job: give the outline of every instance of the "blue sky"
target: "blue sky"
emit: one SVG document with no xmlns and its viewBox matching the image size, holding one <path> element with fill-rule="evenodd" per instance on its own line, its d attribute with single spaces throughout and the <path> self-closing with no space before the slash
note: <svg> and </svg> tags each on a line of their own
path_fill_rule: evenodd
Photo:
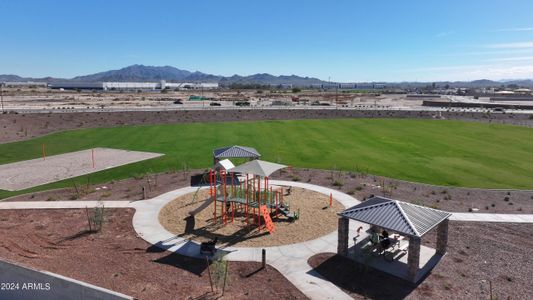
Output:
<svg viewBox="0 0 533 300">
<path fill-rule="evenodd" d="M 15 74 L 23 76 L 42 76 L 69 77 L 125 67 L 132 64 L 169 65 L 184 69 L 222 75 L 263 73 L 311 76 L 334 81 L 420 81 L 533 78 L 533 1 L 454 0 L 448 1 L 312 1 L 197 0 L 193 1 L 98 1 L 46 1 L 0 0 L 0 74 Z"/>
</svg>

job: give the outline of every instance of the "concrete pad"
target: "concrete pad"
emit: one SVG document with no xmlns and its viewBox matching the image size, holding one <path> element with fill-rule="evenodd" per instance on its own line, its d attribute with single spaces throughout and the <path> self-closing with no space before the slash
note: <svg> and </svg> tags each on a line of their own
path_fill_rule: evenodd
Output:
<svg viewBox="0 0 533 300">
<path fill-rule="evenodd" d="M 0 165 L 0 189 L 11 191 L 17 191 L 45 184 L 59 181 L 116 167 L 162 156 L 165 154 L 104 148 L 94 148 L 80 151 L 46 157 L 45 159 L 41 158 Z M 95 164 L 93 168 L 93 151 Z"/>
<path fill-rule="evenodd" d="M 382 255 L 374 256 L 361 248 L 368 242 L 364 241 L 369 234 L 365 231 L 361 231 L 357 239 L 357 244 L 349 247 L 348 254 L 348 258 L 378 270 L 409 281 L 408 272 L 408 251 L 396 252 L 395 258 L 392 262 L 385 260 Z M 437 254 L 435 249 L 421 245 L 420 253 L 419 268 L 416 280 L 417 282 L 433 269 L 443 256 Z M 408 245 L 408 239 L 401 240 L 401 246 Z M 359 223 L 359 222 L 350 221 L 350 225 L 352 222 Z"/>
</svg>

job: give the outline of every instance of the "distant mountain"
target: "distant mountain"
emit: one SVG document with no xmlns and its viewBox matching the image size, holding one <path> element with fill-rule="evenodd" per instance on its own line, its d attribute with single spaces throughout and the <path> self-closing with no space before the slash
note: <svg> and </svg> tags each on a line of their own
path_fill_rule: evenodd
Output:
<svg viewBox="0 0 533 300">
<path fill-rule="evenodd" d="M 234 83 L 243 84 L 269 84 L 276 85 L 283 84 L 302 85 L 321 84 L 326 83 L 320 79 L 307 77 L 302 77 L 294 75 L 286 76 L 285 75 L 277 76 L 265 73 L 264 73 L 247 76 L 234 75 L 230 77 L 225 77 L 220 80 L 220 84 L 230 84 Z"/>
<path fill-rule="evenodd" d="M 297 75 L 285 76 L 274 76 L 266 73 L 247 76 L 234 75 L 230 77 L 226 77 L 198 72 L 192 72 L 175 68 L 170 66 L 158 67 L 154 66 L 134 65 L 117 70 L 113 70 L 89 75 L 74 77 L 72 81 L 96 82 L 105 81 L 157 81 L 161 80 L 183 82 L 218 82 L 222 84 L 230 84 L 234 83 L 247 84 L 284 84 L 303 85 L 318 84 L 323 83 L 321 80 L 314 78 L 295 76 Z"/>
<path fill-rule="evenodd" d="M 125 82 L 129 81 L 140 82 L 151 82 L 163 80 L 170 82 L 217 82 L 222 85 L 241 84 L 250 84 L 271 85 L 290 84 L 296 86 L 308 86 L 316 84 L 325 84 L 326 82 L 317 78 L 288 75 L 275 76 L 267 73 L 260 73 L 247 76 L 235 75 L 227 77 L 204 73 L 197 71 L 193 72 L 176 68 L 171 66 L 155 66 L 133 65 L 121 69 L 108 71 L 66 79 L 49 77 L 41 78 L 36 78 L 22 77 L 15 75 L 0 75 L 0 82 L 27 81 L 38 81 L 51 83 L 58 82 L 97 82 L 110 81 Z M 526 79 L 516 80 L 505 80 L 497 81 L 482 79 L 471 81 L 447 81 L 435 82 L 435 86 L 439 88 L 448 87 L 478 88 L 489 87 L 498 87 L 511 84 L 526 87 L 533 87 L 533 80 Z M 434 82 L 380 82 L 379 84 L 384 85 L 390 88 L 421 88 L 432 86 Z M 358 83 L 356 84 L 366 86 L 372 86 L 375 82 Z"/>
<path fill-rule="evenodd" d="M 74 77 L 72 81 L 96 82 L 105 81 L 131 81 L 135 82 L 144 81 L 157 81 L 161 80 L 176 81 L 184 80 L 188 76 L 192 74 L 190 71 L 182 70 L 169 66 L 165 66 L 159 67 L 155 66 L 133 65 L 117 70 L 107 71 L 89 75 Z"/>
<path fill-rule="evenodd" d="M 24 78 L 16 75 L 11 75 L 7 74 L 5 75 L 0 75 L 0 81 L 5 82 L 11 82 L 24 81 L 28 81 L 28 78 Z"/>
</svg>

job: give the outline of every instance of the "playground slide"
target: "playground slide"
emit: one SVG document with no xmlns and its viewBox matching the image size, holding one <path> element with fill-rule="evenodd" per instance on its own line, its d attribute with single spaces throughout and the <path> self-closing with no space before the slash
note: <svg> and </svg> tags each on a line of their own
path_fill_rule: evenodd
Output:
<svg viewBox="0 0 533 300">
<path fill-rule="evenodd" d="M 206 208 L 213 202 L 213 198 L 211 197 L 207 199 L 206 199 L 202 205 L 201 205 L 197 208 L 191 211 L 189 211 L 189 214 L 192 216 L 194 216 Z"/>
</svg>

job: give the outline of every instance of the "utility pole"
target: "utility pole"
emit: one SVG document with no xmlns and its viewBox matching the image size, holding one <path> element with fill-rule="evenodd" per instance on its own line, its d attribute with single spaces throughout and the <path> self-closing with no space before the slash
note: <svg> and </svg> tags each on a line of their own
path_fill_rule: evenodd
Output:
<svg viewBox="0 0 533 300">
<path fill-rule="evenodd" d="M 4 113 L 4 109 L 3 96 L 3 87 L 4 83 L 2 83 L 4 82 L 0 83 L 0 97 L 1 109 L 2 113 Z"/>
</svg>

